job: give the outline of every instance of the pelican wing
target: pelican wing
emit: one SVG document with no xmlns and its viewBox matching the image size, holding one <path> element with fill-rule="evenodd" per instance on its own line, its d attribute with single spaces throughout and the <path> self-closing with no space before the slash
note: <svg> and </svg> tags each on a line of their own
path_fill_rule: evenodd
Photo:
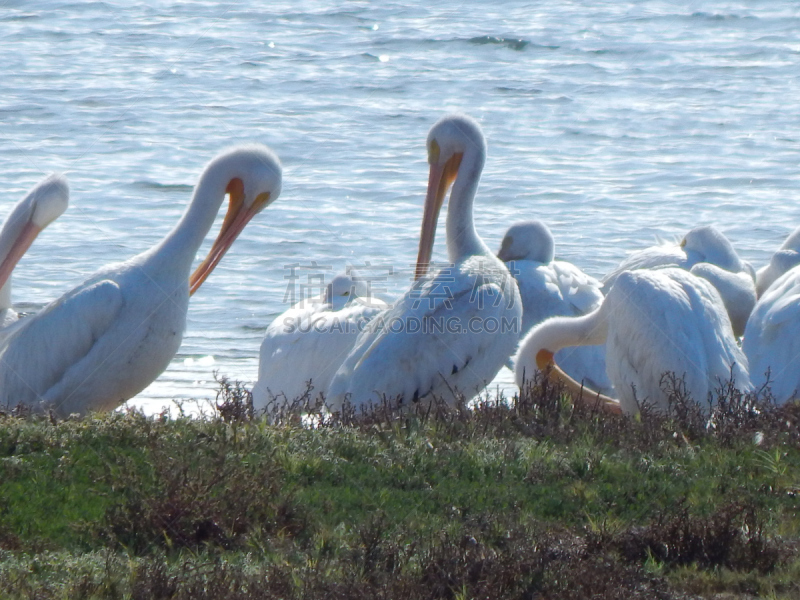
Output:
<svg viewBox="0 0 800 600">
<path fill-rule="evenodd" d="M 86 369 L 102 368 L 102 362 L 85 361 L 91 355 L 96 342 L 114 321 L 123 305 L 123 298 L 119 287 L 114 281 L 102 280 L 81 287 L 47 306 L 34 318 L 23 320 L 10 336 L 0 355 L 2 366 L 0 381 L 3 403 L 9 407 L 22 403 L 33 405 L 43 401 L 46 405 L 53 396 L 52 389 L 73 386 L 77 389 L 89 374 Z"/>
<path fill-rule="evenodd" d="M 571 263 L 562 261 L 555 261 L 550 265 L 558 282 L 558 287 L 563 298 L 577 314 L 586 314 L 598 308 L 603 299 L 600 281 L 586 274 Z"/>
<path fill-rule="evenodd" d="M 272 398 L 283 394 L 290 401 L 299 398 L 307 391 L 309 381 L 313 387 L 314 395 L 325 392 L 334 374 L 355 344 L 359 334 L 373 317 L 385 309 L 385 304 L 381 303 L 373 306 L 354 303 L 341 310 L 316 312 L 290 310 L 281 315 L 268 327 L 260 348 L 259 379 L 253 390 L 253 397 L 256 408 L 264 408 Z"/>
<path fill-rule="evenodd" d="M 662 269 L 654 271 L 633 271 L 620 276 L 609 294 L 603 310 L 608 311 L 609 333 L 607 344 L 608 372 L 620 395 L 626 412 L 636 412 L 631 388 L 635 388 L 638 402 L 646 399 L 664 407 L 665 397 L 662 377 L 669 372 L 685 379 L 687 392 L 698 402 L 705 403 L 709 392 L 715 389 L 721 381 L 727 381 L 733 369 L 738 384 L 745 390 L 750 384 L 747 375 L 747 360 L 736 345 L 728 318 L 719 295 L 710 283 L 680 269 Z"/>
<path fill-rule="evenodd" d="M 602 280 L 604 290 L 606 294 L 620 274 L 627 271 L 639 269 L 649 269 L 657 267 L 672 266 L 687 268 L 691 266 L 683 249 L 678 244 L 663 244 L 663 245 L 651 247 L 633 252 Z"/>
<path fill-rule="evenodd" d="M 778 402 L 785 402 L 796 397 L 800 386 L 800 266 L 789 271 L 775 281 L 758 301 L 747 323 L 742 347 L 749 360 L 751 377 L 758 388 L 767 382 L 768 372 L 772 392 Z"/>
<path fill-rule="evenodd" d="M 515 284 L 511 278 L 489 278 L 462 268 L 443 269 L 432 278 L 417 283 L 394 307 L 378 316 L 359 337 L 355 347 L 336 373 L 329 389 L 328 397 L 335 409 L 346 399 L 357 405 L 378 401 L 383 397 L 411 402 L 434 394 L 451 396 L 456 390 L 470 397 L 491 380 L 514 350 L 518 337 L 521 308 Z"/>
</svg>

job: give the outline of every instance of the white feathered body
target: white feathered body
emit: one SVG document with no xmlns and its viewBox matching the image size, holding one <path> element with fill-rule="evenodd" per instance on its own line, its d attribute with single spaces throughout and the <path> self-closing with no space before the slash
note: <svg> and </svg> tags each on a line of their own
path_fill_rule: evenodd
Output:
<svg viewBox="0 0 800 600">
<path fill-rule="evenodd" d="M 180 345 L 185 325 L 189 295 L 187 274 L 179 273 L 180 277 L 168 276 L 148 259 L 151 250 L 126 262 L 106 267 L 74 290 L 48 305 L 37 315 L 23 320 L 9 336 L 0 353 L 0 400 L 6 406 L 25 404 L 38 410 L 52 408 L 62 415 L 89 410 L 103 410 L 113 408 L 142 390 L 166 368 Z"/>
<path fill-rule="evenodd" d="M 772 283 L 759 299 L 747 323 L 742 348 L 749 361 L 751 377 L 757 389 L 766 384 L 768 371 L 772 394 L 779 403 L 784 403 L 798 397 L 800 386 L 800 267 L 795 267 L 784 274 Z"/>
<path fill-rule="evenodd" d="M 571 263 L 562 261 L 556 261 L 546 264 L 531 260 L 513 260 L 506 263 L 509 271 L 517 281 L 524 308 L 522 324 L 523 332 L 530 330 L 533 326 L 552 316 L 575 316 L 588 313 L 597 308 L 602 303 L 603 297 L 598 280 L 585 274 Z"/>
<path fill-rule="evenodd" d="M 603 278 L 603 285 L 606 293 L 610 290 L 619 275 L 630 270 L 643 269 L 650 269 L 671 266 L 687 269 L 691 268 L 697 261 L 690 258 L 678 244 L 661 244 L 632 252 L 612 271 Z"/>
<path fill-rule="evenodd" d="M 453 403 L 459 393 L 470 399 L 479 393 L 497 374 L 517 345 L 522 314 L 522 306 L 517 285 L 502 262 L 488 252 L 476 254 L 431 276 L 420 279 L 393 307 L 372 320 L 365 331 L 359 336 L 355 347 L 332 379 L 327 396 L 330 406 L 338 410 L 346 399 L 356 406 L 380 402 L 383 398 L 408 404 L 436 396 Z"/>
<path fill-rule="evenodd" d="M 333 310 L 328 303 L 303 301 L 277 317 L 268 327 L 261 345 L 258 381 L 253 389 L 253 400 L 255 408 L 264 409 L 272 399 L 279 397 L 291 401 L 301 397 L 308 391 L 310 382 L 313 397 L 326 391 L 336 371 L 353 348 L 359 335 L 371 319 L 386 309 L 386 304 L 374 298 L 354 298 L 339 310 Z"/>
<path fill-rule="evenodd" d="M 781 246 L 772 256 L 769 263 L 761 268 L 757 271 L 756 280 L 757 293 L 760 298 L 773 283 L 785 273 L 800 264 L 800 226 L 790 234 Z"/>
<path fill-rule="evenodd" d="M 686 389 L 694 400 L 704 405 L 721 383 L 729 381 L 732 374 L 738 389 L 751 390 L 747 360 L 735 341 L 728 316 L 718 292 L 710 283 L 678 268 L 667 268 L 658 270 L 636 270 L 620 274 L 600 310 L 609 325 L 606 345 L 607 370 L 619 396 L 623 411 L 634 414 L 638 409 L 637 403 L 646 399 L 661 409 L 666 409 L 667 397 L 664 391 L 662 377 L 667 371 L 685 379 Z"/>
</svg>

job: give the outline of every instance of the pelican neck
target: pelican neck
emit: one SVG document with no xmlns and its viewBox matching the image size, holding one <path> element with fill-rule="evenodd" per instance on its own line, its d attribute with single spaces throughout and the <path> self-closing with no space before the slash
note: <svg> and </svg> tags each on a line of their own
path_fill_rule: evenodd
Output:
<svg viewBox="0 0 800 600">
<path fill-rule="evenodd" d="M 0 289 L 0 311 L 12 308 L 12 305 L 11 292 L 12 288 L 11 279 L 11 275 L 6 282 Z"/>
<path fill-rule="evenodd" d="M 450 196 L 446 224 L 446 237 L 449 261 L 453 263 L 459 262 L 470 256 L 481 254 L 492 254 L 475 230 L 473 215 L 473 205 L 485 160 L 485 152 L 473 146 L 464 153 Z"/>
<path fill-rule="evenodd" d="M 578 317 L 556 317 L 548 320 L 534 329 L 530 335 L 531 341 L 535 346 L 536 353 L 544 348 L 554 353 L 561 349 L 566 347 L 588 345 L 598 345 L 606 343 L 608 328 L 606 315 L 602 313 L 602 305 L 595 310 L 585 315 Z"/>
<path fill-rule="evenodd" d="M 183 215 L 174 228 L 167 234 L 163 240 L 148 253 L 148 258 L 161 257 L 169 261 L 170 267 L 186 274 L 187 279 L 196 254 L 213 224 L 225 197 L 228 178 L 222 176 L 218 169 L 214 169 L 213 163 L 202 175 L 195 189 L 192 199 Z"/>
</svg>

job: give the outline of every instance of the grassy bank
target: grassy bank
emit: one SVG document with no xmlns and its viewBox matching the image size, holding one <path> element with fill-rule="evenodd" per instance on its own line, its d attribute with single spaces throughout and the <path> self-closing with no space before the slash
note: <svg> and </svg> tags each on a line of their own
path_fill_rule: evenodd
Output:
<svg viewBox="0 0 800 600">
<path fill-rule="evenodd" d="M 324 420 L 315 429 L 303 428 L 291 419 L 273 424 L 249 412 L 242 389 L 224 384 L 221 394 L 221 417 L 213 420 L 150 418 L 124 413 L 58 423 L 42 417 L 0 417 L 0 598 L 461 598 L 800 598 L 800 498 L 800 409 L 742 402 L 730 389 L 723 393 L 719 411 L 709 421 L 676 397 L 672 416 L 644 413 L 636 419 L 598 415 L 588 409 L 572 409 L 554 389 L 537 387 L 507 406 L 487 402 L 477 410 L 435 408 L 398 414 L 388 409 Z"/>
</svg>

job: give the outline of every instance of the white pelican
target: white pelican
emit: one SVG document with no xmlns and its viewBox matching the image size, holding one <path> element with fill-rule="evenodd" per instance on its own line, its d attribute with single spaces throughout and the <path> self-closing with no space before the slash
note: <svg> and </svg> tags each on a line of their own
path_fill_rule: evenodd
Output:
<svg viewBox="0 0 800 600">
<path fill-rule="evenodd" d="M 800 266 L 789 270 L 770 285 L 759 299 L 747 323 L 742 348 L 749 361 L 751 377 L 755 386 L 759 389 L 767 382 L 768 371 L 772 395 L 778 403 L 784 403 L 797 398 L 800 391 Z"/>
<path fill-rule="evenodd" d="M 430 172 L 421 232 L 415 284 L 391 309 L 373 319 L 333 378 L 326 397 L 334 411 L 348 399 L 355 407 L 378 401 L 384 396 L 391 400 L 409 403 L 436 396 L 452 402 L 455 392 L 471 398 L 493 379 L 517 346 L 522 307 L 517 286 L 504 264 L 490 251 L 474 230 L 472 208 L 486 154 L 485 140 L 478 124 L 469 117 L 454 115 L 442 118 L 431 128 L 427 141 Z M 450 184 L 452 186 L 446 224 L 446 239 L 450 266 L 431 276 L 425 277 L 430 261 L 439 211 Z"/>
<path fill-rule="evenodd" d="M 185 325 L 189 296 L 209 274 L 250 218 L 278 196 L 281 184 L 280 164 L 274 154 L 262 145 L 233 148 L 219 155 L 206 166 L 195 189 L 191 203 L 174 229 L 157 245 L 125 262 L 104 267 L 85 282 L 24 321 L 8 338 L 0 349 L 0 404 L 12 407 L 22 403 L 36 410 L 52 409 L 59 415 L 111 409 L 140 392 L 165 369 L 180 345 Z M 230 204 L 220 232 L 207 258 L 190 277 L 192 261 L 215 218 L 227 192 L 230 196 Z"/>
<path fill-rule="evenodd" d="M 772 256 L 769 264 L 759 269 L 756 275 L 756 288 L 759 299 L 772 284 L 776 280 L 788 271 L 800 263 L 800 226 L 790 234 L 779 249 Z"/>
<path fill-rule="evenodd" d="M 12 307 L 11 296 L 11 274 L 15 265 L 28 249 L 39 233 L 62 214 L 68 206 L 69 191 L 66 178 L 57 174 L 52 174 L 44 179 L 31 189 L 26 196 L 13 207 L 6 219 L 0 232 L 0 281 L 5 281 L 0 290 L 0 329 L 4 331 L 6 327 L 17 321 L 18 316 Z"/>
<path fill-rule="evenodd" d="M 317 395 L 327 389 L 336 371 L 352 349 L 359 334 L 373 317 L 387 308 L 388 304 L 377 298 L 368 296 L 369 290 L 365 281 L 354 274 L 334 276 L 322 297 L 307 299 L 299 302 L 273 320 L 267 329 L 260 351 L 258 380 L 252 391 L 254 408 L 261 410 L 273 399 L 281 396 L 289 401 L 300 398 L 308 391 L 309 381 Z"/>
<path fill-rule="evenodd" d="M 659 410 L 667 409 L 668 397 L 662 386 L 662 377 L 669 372 L 684 378 L 687 391 L 695 401 L 704 404 L 720 383 L 729 381 L 732 374 L 738 388 L 744 391 L 751 390 L 747 360 L 735 341 L 729 320 L 718 291 L 708 282 L 682 269 L 672 267 L 652 270 L 642 269 L 621 273 L 597 310 L 582 317 L 555 317 L 535 327 L 521 343 L 514 375 L 520 387 L 535 369 L 552 363 L 552 353 L 565 346 L 585 344 L 606 344 L 607 371 L 619 397 L 621 411 L 631 414 L 638 412 L 638 403 L 646 400 Z M 594 397 L 590 392 L 584 392 L 584 401 L 592 402 Z M 605 399 L 603 405 L 610 410 L 620 410 Z"/>
<path fill-rule="evenodd" d="M 554 260 L 554 238 L 546 224 L 537 220 L 516 223 L 510 227 L 504 237 L 497 255 L 505 263 L 518 285 L 523 306 L 522 335 L 526 334 L 533 326 L 553 316 L 579 316 L 597 309 L 603 300 L 600 281 L 582 272 L 579 268 L 568 262 Z M 587 386 L 604 394 L 610 393 L 613 387 L 606 373 L 605 352 L 603 346 L 583 346 L 561 349 L 555 357 L 560 367 L 575 380 L 584 382 Z"/>
<path fill-rule="evenodd" d="M 704 262 L 712 264 L 734 273 L 745 271 L 755 277 L 752 267 L 746 262 L 741 260 L 729 240 L 713 226 L 700 226 L 690 230 L 679 244 L 662 244 L 633 252 L 615 269 L 603 279 L 604 293 L 609 290 L 620 273 L 635 269 L 647 269 L 666 266 L 675 266 L 688 270 L 697 263 Z"/>
</svg>

